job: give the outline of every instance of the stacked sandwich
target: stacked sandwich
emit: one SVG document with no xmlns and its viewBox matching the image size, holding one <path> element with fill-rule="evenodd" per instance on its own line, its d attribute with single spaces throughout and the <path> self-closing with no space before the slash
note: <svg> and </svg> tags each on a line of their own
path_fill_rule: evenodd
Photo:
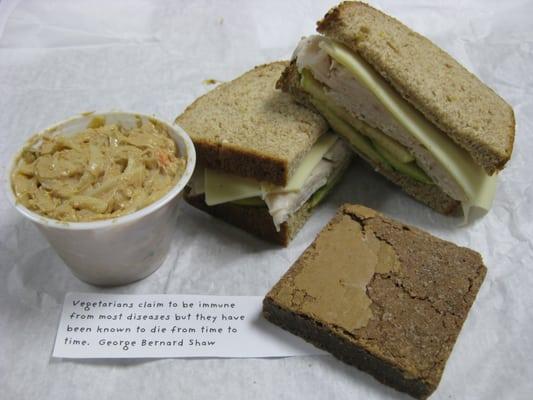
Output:
<svg viewBox="0 0 533 400">
<path fill-rule="evenodd" d="M 288 62 L 276 62 L 255 68 L 233 81 L 221 85 L 195 101 L 176 120 L 190 135 L 195 145 L 199 164 L 191 181 L 185 198 L 188 203 L 264 239 L 284 245 L 288 244 L 310 216 L 312 210 L 324 197 L 338 180 L 350 161 L 352 153 L 348 145 L 336 135 L 330 132 L 327 123 L 319 114 L 296 103 L 291 96 L 274 87 L 284 69 L 288 66 Z"/>
<path fill-rule="evenodd" d="M 318 25 L 318 31 L 323 34 L 304 38 L 296 48 L 293 59 L 278 83 L 278 87 L 293 94 L 301 103 L 319 111 L 328 121 L 334 131 L 345 137 L 356 152 L 378 171 L 418 200 L 443 213 L 452 213 L 460 203 L 466 216 L 472 206 L 489 209 L 494 195 L 497 174 L 510 158 L 513 146 L 515 122 L 512 108 L 500 97 L 445 52 L 424 37 L 414 32 L 398 21 L 363 3 L 346 1 L 330 11 Z"/>
<path fill-rule="evenodd" d="M 337 182 L 349 161 L 350 148 L 376 170 L 416 199 L 444 214 L 454 213 L 461 204 L 466 218 L 472 206 L 488 210 L 494 197 L 497 175 L 512 155 L 515 125 L 513 110 L 505 101 L 440 48 L 396 20 L 363 3 L 345 2 L 334 8 L 318 24 L 319 35 L 303 38 L 297 47 L 291 62 L 278 62 L 258 67 L 233 81 L 222 85 L 198 99 L 176 120 L 190 135 L 195 144 L 200 162 L 185 199 L 192 205 L 265 239 L 287 245 L 308 218 L 311 210 Z M 344 140 L 329 132 L 330 128 Z"/>
</svg>

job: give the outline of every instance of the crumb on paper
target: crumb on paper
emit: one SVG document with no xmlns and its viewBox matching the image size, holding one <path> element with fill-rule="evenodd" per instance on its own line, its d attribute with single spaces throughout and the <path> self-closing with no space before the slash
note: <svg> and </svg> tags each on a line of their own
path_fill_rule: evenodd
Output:
<svg viewBox="0 0 533 400">
<path fill-rule="evenodd" d="M 223 25 L 224 21 L 224 19 L 225 18 L 221 17 L 218 22 L 219 22 L 219 25 Z"/>
<path fill-rule="evenodd" d="M 220 81 L 215 79 L 209 78 L 210 79 L 205 79 L 202 83 L 205 85 L 212 85 L 217 84 L 222 82 Z"/>
</svg>

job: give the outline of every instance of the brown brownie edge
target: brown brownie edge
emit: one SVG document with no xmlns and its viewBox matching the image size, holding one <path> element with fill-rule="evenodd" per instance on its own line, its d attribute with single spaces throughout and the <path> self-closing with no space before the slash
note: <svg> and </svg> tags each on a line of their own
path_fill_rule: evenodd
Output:
<svg viewBox="0 0 533 400">
<path fill-rule="evenodd" d="M 266 297 L 263 302 L 263 315 L 267 320 L 300 337 L 318 347 L 329 352 L 342 361 L 370 374 L 383 383 L 418 398 L 426 398 L 433 390 L 420 379 L 405 379 L 401 370 L 366 351 L 360 347 L 354 347 L 352 343 L 341 336 L 333 334 L 328 327 L 315 320 L 293 312 L 277 305 L 271 298 Z"/>
</svg>

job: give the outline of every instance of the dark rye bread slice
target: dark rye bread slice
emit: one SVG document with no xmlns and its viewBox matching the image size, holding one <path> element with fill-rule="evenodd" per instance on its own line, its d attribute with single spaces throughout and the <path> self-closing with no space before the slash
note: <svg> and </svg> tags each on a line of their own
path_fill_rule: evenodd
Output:
<svg viewBox="0 0 533 400">
<path fill-rule="evenodd" d="M 284 186 L 300 162 L 315 142 L 328 128 L 327 124 L 320 115 L 298 104 L 287 94 L 275 89 L 275 84 L 288 62 L 275 62 L 270 64 L 259 66 L 230 82 L 221 85 L 194 101 L 175 121 L 191 136 L 195 145 L 198 161 L 211 168 Z"/>
<path fill-rule="evenodd" d="M 426 38 L 410 29 L 397 20 L 361 2 L 344 2 L 328 12 L 324 18 L 318 23 L 317 30 L 326 36 L 342 43 L 351 50 L 359 54 L 396 89 L 399 93 L 428 119 L 468 152 L 479 165 L 490 175 L 502 169 L 511 156 L 514 141 L 515 123 L 513 109 L 499 96 L 448 54 Z"/>
<path fill-rule="evenodd" d="M 436 185 L 426 184 L 418 181 L 388 168 L 381 163 L 375 162 L 369 159 L 363 154 L 352 148 L 356 153 L 373 167 L 374 170 L 380 173 L 390 181 L 399 186 L 408 194 L 424 204 L 443 214 L 451 214 L 455 212 L 459 209 L 460 202 L 450 197 Z M 310 101 L 310 95 L 301 88 L 300 81 L 300 76 L 297 69 L 295 61 L 292 61 L 288 67 L 283 72 L 277 83 L 277 87 L 282 90 L 291 94 L 297 101 L 314 110 L 316 110 Z"/>
<path fill-rule="evenodd" d="M 437 387 L 449 356 L 486 273 L 481 256 L 474 251 L 437 238 L 416 228 L 388 218 L 368 208 L 356 205 L 344 205 L 314 241 L 266 296 L 263 303 L 263 313 L 266 319 L 328 351 L 341 360 L 371 374 L 382 383 L 421 399 L 427 398 Z"/>
<path fill-rule="evenodd" d="M 313 208 L 308 201 L 294 214 L 285 223 L 281 224 L 279 233 L 275 228 L 272 218 L 266 207 L 259 207 L 243 206 L 231 203 L 226 203 L 208 207 L 205 203 L 203 194 L 194 196 L 189 196 L 189 191 L 187 188 L 184 197 L 187 203 L 205 212 L 258 237 L 264 240 L 285 246 L 293 239 L 311 215 Z"/>
</svg>

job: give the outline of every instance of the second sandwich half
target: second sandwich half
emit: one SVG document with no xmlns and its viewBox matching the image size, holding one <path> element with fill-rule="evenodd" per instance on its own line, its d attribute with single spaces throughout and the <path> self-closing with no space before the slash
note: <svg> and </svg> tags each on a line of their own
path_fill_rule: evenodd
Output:
<svg viewBox="0 0 533 400">
<path fill-rule="evenodd" d="M 308 219 L 312 210 L 325 196 L 335 184 L 350 163 L 352 152 L 346 143 L 328 130 L 328 124 L 320 115 L 298 104 L 287 94 L 274 88 L 276 83 L 288 62 L 275 62 L 257 67 L 232 81 L 221 85 L 192 103 L 176 120 L 190 135 L 195 145 L 199 163 L 185 196 L 188 203 L 266 240 L 281 244 L 286 246 Z"/>
<path fill-rule="evenodd" d="M 334 130 L 348 139 L 356 152 L 376 170 L 416 199 L 445 214 L 453 213 L 461 205 L 466 219 L 471 208 L 487 210 L 491 207 L 496 188 L 496 176 L 504 167 L 511 155 L 514 141 L 514 114 L 510 105 L 448 54 L 426 38 L 418 34 L 397 20 L 362 2 L 344 2 L 328 12 L 318 24 L 318 34 L 302 39 L 294 53 L 293 61 L 278 83 L 279 88 L 291 93 L 303 104 L 319 111 L 328 121 Z"/>
</svg>

